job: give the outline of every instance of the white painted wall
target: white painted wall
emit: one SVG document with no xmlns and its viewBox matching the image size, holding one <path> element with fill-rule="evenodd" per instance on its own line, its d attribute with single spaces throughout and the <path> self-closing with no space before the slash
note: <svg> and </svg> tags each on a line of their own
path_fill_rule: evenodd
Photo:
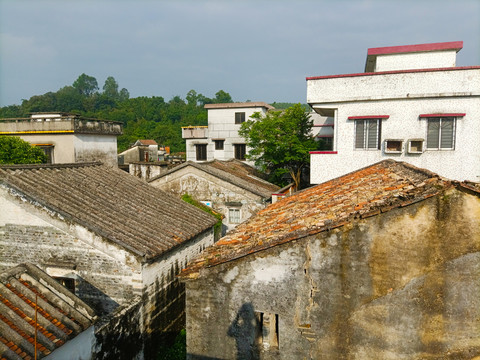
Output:
<svg viewBox="0 0 480 360">
<path fill-rule="evenodd" d="M 117 135 L 102 135 L 96 134 L 92 135 L 86 134 L 79 134 L 74 136 L 75 162 L 85 162 L 100 161 L 111 166 L 117 166 Z"/>
<path fill-rule="evenodd" d="M 382 71 L 403 70 L 416 69 L 437 68 L 454 67 L 456 63 L 456 50 L 447 50 L 443 51 L 422 52 L 416 53 L 406 53 L 394 54 L 378 55 L 376 58 L 376 66 L 375 71 Z"/>
<path fill-rule="evenodd" d="M 92 350 L 96 342 L 94 332 L 94 326 L 91 326 L 86 330 L 81 333 L 71 340 L 68 341 L 63 345 L 44 358 L 46 360 L 88 360 L 92 359 Z"/>
</svg>

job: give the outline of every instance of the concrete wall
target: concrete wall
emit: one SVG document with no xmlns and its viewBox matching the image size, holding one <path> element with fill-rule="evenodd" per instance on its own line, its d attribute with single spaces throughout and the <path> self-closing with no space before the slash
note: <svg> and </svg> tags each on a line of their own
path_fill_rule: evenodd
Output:
<svg viewBox="0 0 480 360">
<path fill-rule="evenodd" d="M 186 157 L 187 161 L 196 161 L 196 153 L 195 144 L 207 144 L 207 162 L 214 159 L 223 160 L 228 160 L 234 158 L 234 148 L 233 144 L 244 144 L 246 140 L 238 135 L 238 131 L 240 128 L 240 124 L 235 124 L 235 112 L 245 112 L 245 120 L 248 121 L 250 116 L 255 112 L 259 112 L 265 114 L 266 109 L 262 107 L 246 107 L 243 108 L 208 109 L 208 132 L 204 132 L 208 137 L 204 139 L 186 139 Z M 215 150 L 215 144 L 213 139 L 224 139 L 224 150 Z"/>
<path fill-rule="evenodd" d="M 251 192 L 191 166 L 188 166 L 176 171 L 151 182 L 150 185 L 154 186 L 174 195 L 180 196 L 186 193 L 192 196 L 196 201 L 212 202 L 212 209 L 224 215 L 223 223 L 229 231 L 239 224 L 229 222 L 229 208 L 240 209 L 240 223 L 249 218 L 254 214 L 265 207 L 262 197 Z"/>
<path fill-rule="evenodd" d="M 402 70 L 415 69 L 438 68 L 454 67 L 456 63 L 456 50 L 446 50 L 444 51 L 412 53 L 402 53 L 396 54 L 378 55 L 376 58 L 376 64 L 375 71 L 378 72 L 383 71 Z"/>
<path fill-rule="evenodd" d="M 97 135 L 79 134 L 74 137 L 75 158 L 75 162 L 89 162 L 100 161 L 110 166 L 117 166 L 117 139 L 116 135 Z"/>
<path fill-rule="evenodd" d="M 231 359 L 236 358 L 269 359 L 471 359 L 480 354 L 480 341 L 477 335 L 480 323 L 480 201 L 478 197 L 452 190 L 439 197 L 366 219 L 354 221 L 351 225 L 289 243 L 205 270 L 199 279 L 187 281 L 187 358 Z M 260 313 L 278 316 L 278 346 L 267 347 L 262 341 L 270 335 L 257 332 Z"/>
<path fill-rule="evenodd" d="M 74 339 L 70 340 L 47 356 L 42 359 L 49 360 L 63 360 L 67 359 L 72 360 L 88 360 L 93 359 L 92 353 L 95 345 L 94 326 L 92 326 L 75 337 Z"/>
<path fill-rule="evenodd" d="M 168 171 L 168 163 L 162 162 L 138 162 L 134 163 L 130 162 L 129 165 L 129 173 L 134 176 L 139 178 L 145 181 L 147 181 Z"/>
<path fill-rule="evenodd" d="M 478 141 L 480 134 L 480 87 L 480 69 L 472 70 L 425 73 L 412 73 L 355 77 L 308 81 L 308 97 L 314 102 L 312 106 L 320 111 L 331 108 L 334 115 L 334 153 L 311 153 L 311 183 L 317 184 L 382 160 L 388 158 L 407 162 L 419 167 L 428 169 L 450 179 L 480 181 L 480 145 Z M 427 119 L 418 117 L 422 114 L 434 114 L 437 113 L 465 113 L 465 116 L 456 118 L 455 150 L 427 150 L 420 154 L 408 154 L 407 149 L 407 140 L 412 139 L 426 139 L 427 131 Z M 381 136 L 382 150 L 371 150 L 355 149 L 355 120 L 348 120 L 348 116 L 372 116 L 375 115 L 389 115 L 388 119 L 382 120 Z M 385 154 L 384 139 L 399 139 L 404 141 L 402 152 L 398 154 Z M 326 89 L 331 80 L 335 83 L 332 89 Z"/>
<path fill-rule="evenodd" d="M 75 279 L 75 294 L 100 313 L 106 313 L 110 312 L 120 305 L 127 303 L 133 298 L 142 294 L 142 286 L 141 264 L 134 256 L 120 247 L 99 237 L 83 227 L 63 221 L 58 215 L 50 216 L 45 208 L 39 206 L 35 207 L 20 197 L 11 196 L 4 188 L 0 188 L 0 207 L 2 211 L 0 215 L 0 271 L 4 271 L 11 267 L 28 261 L 38 266 L 53 277 L 65 277 Z"/>
</svg>

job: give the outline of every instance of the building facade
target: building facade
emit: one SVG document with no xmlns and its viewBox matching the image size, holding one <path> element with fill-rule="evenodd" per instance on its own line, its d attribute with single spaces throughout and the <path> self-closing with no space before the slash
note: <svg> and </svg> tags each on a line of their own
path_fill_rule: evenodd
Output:
<svg viewBox="0 0 480 360">
<path fill-rule="evenodd" d="M 271 106 L 263 102 L 246 102 L 244 103 L 236 103 L 210 104 L 204 105 L 208 112 L 208 126 L 194 126 L 182 127 L 182 136 L 186 141 L 186 157 L 187 161 L 201 162 L 203 161 L 235 159 L 245 161 L 245 156 L 248 151 L 245 143 L 245 139 L 239 136 L 238 131 L 242 123 L 248 120 L 251 115 L 256 112 L 264 114 L 269 110 L 275 109 Z"/>
<path fill-rule="evenodd" d="M 387 158 L 403 161 L 425 168 L 451 179 L 480 181 L 480 147 L 478 141 L 480 131 L 480 66 L 456 66 L 456 54 L 463 48 L 463 42 L 454 42 L 375 48 L 368 49 L 365 73 L 307 77 L 307 101 L 315 112 L 327 118 L 325 123 L 331 130 L 323 135 L 330 138 L 331 145 L 324 150 L 311 152 L 311 183 L 317 184 Z"/>
<path fill-rule="evenodd" d="M 48 159 L 48 163 L 58 164 L 67 163 L 100 161 L 110 166 L 117 166 L 117 136 L 122 135 L 122 124 L 118 122 L 86 118 L 74 114 L 64 113 L 35 113 L 29 118 L 0 119 L 0 135 L 17 136 L 33 145 L 37 146 L 43 149 Z"/>
<path fill-rule="evenodd" d="M 180 276 L 186 284 L 187 300 L 187 359 L 409 359 L 471 359 L 480 356 L 480 341 L 477 335 L 480 324 L 480 185 L 476 183 L 449 181 L 429 171 L 391 160 L 384 161 L 299 192 L 270 206 L 238 227 L 191 262 Z"/>
<path fill-rule="evenodd" d="M 188 162 L 173 168 L 167 172 L 150 180 L 149 184 L 171 194 L 178 196 L 187 194 L 210 207 L 215 211 L 223 215 L 223 233 L 233 229 L 269 204 L 273 194 L 279 191 L 279 187 L 262 179 L 256 169 L 236 159 L 225 161 L 216 160 L 202 163 Z"/>
<path fill-rule="evenodd" d="M 27 261 L 33 263 L 52 277 L 62 282 L 67 288 L 101 315 L 121 316 L 117 318 L 117 325 L 99 331 L 95 336 L 112 338 L 98 340 L 109 350 L 99 351 L 98 359 L 132 359 L 145 352 L 147 358 L 151 357 L 159 338 L 184 327 L 184 287 L 176 280 L 175 275 L 189 259 L 214 243 L 214 217 L 118 169 L 96 164 L 84 164 L 1 166 L 0 171 L 0 272 Z M 113 342 L 122 345 L 114 349 L 107 344 Z"/>
</svg>

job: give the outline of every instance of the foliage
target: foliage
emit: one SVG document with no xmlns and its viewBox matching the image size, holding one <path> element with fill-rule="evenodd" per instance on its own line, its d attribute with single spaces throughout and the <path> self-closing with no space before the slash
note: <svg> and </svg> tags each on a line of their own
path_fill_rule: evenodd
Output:
<svg viewBox="0 0 480 360">
<path fill-rule="evenodd" d="M 214 226 L 214 231 L 216 237 L 222 229 L 222 223 L 223 215 L 214 211 L 213 209 L 206 205 L 196 200 L 190 195 L 186 193 L 180 198 L 184 201 L 195 206 L 200 209 L 212 215 L 217 218 L 217 222 Z"/>
<path fill-rule="evenodd" d="M 295 105 L 295 103 L 281 102 L 275 102 L 270 104 L 272 106 L 276 109 L 278 110 L 282 110 L 286 109 Z M 301 104 L 302 108 L 306 111 L 309 111 L 310 109 L 309 105 L 305 104 Z"/>
<path fill-rule="evenodd" d="M 90 96 L 91 96 L 96 93 L 98 89 L 98 85 L 97 81 L 94 77 L 86 75 L 85 73 L 82 73 L 73 84 L 73 88 L 77 90 L 81 95 Z"/>
<path fill-rule="evenodd" d="M 281 186 L 285 184 L 284 175 L 288 173 L 293 180 L 298 190 L 301 186 L 302 171 L 308 169 L 310 157 L 309 152 L 316 149 L 316 144 L 311 133 L 313 122 L 307 112 L 302 108 L 301 104 L 297 104 L 282 111 L 272 111 L 263 116 L 258 112 L 251 116 L 251 120 L 242 123 L 239 134 L 246 139 L 246 143 L 250 150 L 247 159 L 253 160 L 261 170 L 270 174 L 270 181 Z"/>
<path fill-rule="evenodd" d="M 31 145 L 27 142 L 23 140 L 18 137 L 10 136 L 0 136 L 0 164 L 31 164 L 42 163 L 46 162 L 47 158 L 42 149 Z"/>
<path fill-rule="evenodd" d="M 158 360 L 182 360 L 186 359 L 186 330 L 182 329 L 176 337 L 173 345 L 169 346 L 163 345 L 165 346 L 160 347 L 158 354 Z"/>
</svg>

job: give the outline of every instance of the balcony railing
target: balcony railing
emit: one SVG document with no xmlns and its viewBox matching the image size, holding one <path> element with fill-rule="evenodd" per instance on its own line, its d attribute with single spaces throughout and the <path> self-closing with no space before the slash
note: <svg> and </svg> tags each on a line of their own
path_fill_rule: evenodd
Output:
<svg viewBox="0 0 480 360">
<path fill-rule="evenodd" d="M 182 127 L 182 138 L 186 139 L 207 138 L 208 136 L 208 126 L 185 126 L 187 127 Z"/>
</svg>

